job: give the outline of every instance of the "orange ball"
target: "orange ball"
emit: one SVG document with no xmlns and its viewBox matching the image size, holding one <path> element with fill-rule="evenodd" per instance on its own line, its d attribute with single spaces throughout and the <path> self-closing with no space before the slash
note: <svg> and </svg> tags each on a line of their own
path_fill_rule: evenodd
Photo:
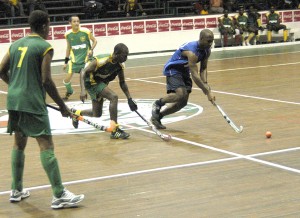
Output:
<svg viewBox="0 0 300 218">
<path fill-rule="evenodd" d="M 267 131 L 265 134 L 267 138 L 271 138 L 272 134 L 270 131 Z"/>
</svg>

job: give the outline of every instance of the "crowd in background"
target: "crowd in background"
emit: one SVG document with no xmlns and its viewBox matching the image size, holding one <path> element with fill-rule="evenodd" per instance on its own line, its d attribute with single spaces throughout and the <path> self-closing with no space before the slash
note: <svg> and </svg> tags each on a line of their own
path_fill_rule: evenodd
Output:
<svg viewBox="0 0 300 218">
<path fill-rule="evenodd" d="M 230 13 L 234 12 L 238 12 L 239 8 L 242 7 L 247 11 L 251 5 L 252 6 L 259 11 L 265 10 L 269 10 L 271 6 L 275 6 L 276 10 L 280 10 L 295 9 L 300 8 L 299 0 L 197 0 L 199 1 L 192 2 L 194 14 L 202 15 L 211 14 L 219 14 L 224 12 L 224 9 Z M 83 0 L 84 8 L 84 13 L 86 14 L 86 18 L 90 19 L 102 17 L 108 11 L 123 11 L 125 17 L 134 16 L 147 15 L 144 11 L 142 5 L 145 0 Z M 45 5 L 42 0 L 0 0 L 0 11 L 4 13 L 3 17 L 28 16 L 34 10 L 39 9 L 47 12 L 47 9 Z M 167 0 L 162 0 L 159 2 L 166 4 Z M 183 0 L 177 0 L 180 1 L 185 1 Z"/>
<path fill-rule="evenodd" d="M 33 10 L 37 10 L 38 9 L 47 12 L 47 10 L 43 2 L 43 0 L 0 0 L 0 12 L 1 10 L 4 14 L 4 17 L 9 17 L 24 16 L 28 16 Z M 26 14 L 25 12 L 26 10 Z"/>
<path fill-rule="evenodd" d="M 192 5 L 194 5 L 194 10 L 195 14 L 204 15 L 208 14 L 223 13 L 225 9 L 226 10 L 230 13 L 239 11 L 239 8 L 243 7 L 247 11 L 251 5 L 252 6 L 259 11 L 268 10 L 270 10 L 271 6 L 275 6 L 276 10 L 299 9 L 300 7 L 299 0 L 200 0 Z"/>
</svg>

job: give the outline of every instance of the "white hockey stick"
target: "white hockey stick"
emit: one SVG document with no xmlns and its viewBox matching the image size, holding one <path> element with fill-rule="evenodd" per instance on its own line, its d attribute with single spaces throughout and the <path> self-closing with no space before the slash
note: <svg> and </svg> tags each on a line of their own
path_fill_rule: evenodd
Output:
<svg viewBox="0 0 300 218">
<path fill-rule="evenodd" d="M 235 132 L 240 133 L 243 131 L 243 126 L 237 127 L 234 123 L 227 115 L 222 109 L 220 106 L 215 103 L 213 103 L 214 107 L 215 105 L 219 111 L 222 115 L 226 121 L 235 131 Z"/>
<path fill-rule="evenodd" d="M 99 130 L 107 132 L 111 132 L 112 130 L 112 128 L 98 124 L 91 121 L 82 116 L 77 115 L 73 113 L 72 114 L 72 118 L 74 117 L 76 119 L 85 123 L 94 127 Z M 51 108 L 57 111 L 59 111 L 61 110 L 57 107 L 53 106 L 49 104 L 47 104 L 47 107 Z"/>
<path fill-rule="evenodd" d="M 153 131 L 156 135 L 157 135 L 162 139 L 165 141 L 170 141 L 172 139 L 171 135 L 164 134 L 162 133 L 158 130 L 157 129 L 153 124 L 148 121 L 136 110 L 135 111 L 138 115 L 138 117 L 139 115 L 141 119 L 142 118 Z"/>
</svg>

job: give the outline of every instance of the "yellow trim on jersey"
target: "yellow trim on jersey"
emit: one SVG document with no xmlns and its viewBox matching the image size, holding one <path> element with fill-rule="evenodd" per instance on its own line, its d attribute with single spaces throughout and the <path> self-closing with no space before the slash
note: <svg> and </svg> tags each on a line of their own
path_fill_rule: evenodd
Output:
<svg viewBox="0 0 300 218">
<path fill-rule="evenodd" d="M 69 61 L 68 64 L 68 72 L 66 73 L 70 74 L 74 73 L 72 71 L 73 68 L 72 67 L 73 64 L 72 61 Z"/>
<path fill-rule="evenodd" d="M 88 34 L 89 39 L 90 39 L 91 33 L 91 32 L 88 28 L 84 27 L 80 27 L 79 31 L 86 32 L 84 33 Z"/>
<path fill-rule="evenodd" d="M 280 18 L 280 14 L 276 11 L 274 11 L 274 15 L 275 14 L 279 15 Z M 269 12 L 265 15 L 268 17 L 271 13 Z"/>
<path fill-rule="evenodd" d="M 89 39 L 90 39 L 91 33 L 91 32 L 88 28 L 82 27 L 80 27 L 76 32 L 71 29 L 67 30 L 64 35 L 66 39 L 67 37 L 70 33 L 75 33 L 75 34 L 79 32 L 83 32 L 87 34 Z"/>
<path fill-rule="evenodd" d="M 47 48 L 43 54 L 44 57 L 50 50 L 53 50 L 53 47 L 48 47 L 50 48 Z"/>
<path fill-rule="evenodd" d="M 75 58 L 73 50 L 74 49 L 70 49 L 70 56 L 71 62 L 75 62 Z"/>
</svg>

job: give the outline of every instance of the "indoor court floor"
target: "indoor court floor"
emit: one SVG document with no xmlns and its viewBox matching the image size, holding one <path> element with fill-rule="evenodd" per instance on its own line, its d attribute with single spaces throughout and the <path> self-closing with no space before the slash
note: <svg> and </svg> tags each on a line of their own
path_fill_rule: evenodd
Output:
<svg viewBox="0 0 300 218">
<path fill-rule="evenodd" d="M 40 162 L 38 145 L 34 139 L 29 139 L 26 151 L 24 179 L 24 187 L 30 190 L 31 196 L 19 203 L 9 203 L 11 177 L 10 158 L 13 136 L 5 134 L 7 118 L 6 103 L 7 86 L 0 80 L 0 217 L 28 217 L 99 218 L 131 218 L 135 217 L 156 218 L 247 217 L 300 217 L 300 96 L 300 43 L 290 43 L 220 49 L 214 49 L 208 64 L 208 80 L 217 102 L 237 126 L 243 125 L 244 129 L 243 133 L 236 133 L 228 124 L 216 108 L 208 101 L 206 96 L 194 85 L 188 105 L 181 111 L 162 120 L 167 127 L 162 133 L 172 135 L 172 140 L 167 142 L 160 139 L 136 113 L 130 111 L 125 96 L 119 87 L 117 80 L 109 85 L 119 94 L 119 122 L 124 130 L 132 134 L 128 140 L 113 140 L 108 133 L 100 131 L 82 122 L 77 130 L 73 129 L 70 119 L 62 118 L 59 113 L 48 109 L 54 136 L 55 150 L 59 163 L 64 184 L 72 192 L 85 194 L 85 199 L 76 208 L 59 210 L 50 209 L 52 195 L 48 180 Z M 153 101 L 165 95 L 165 79 L 162 75 L 162 67 L 171 54 L 160 55 L 154 56 L 131 56 L 126 64 L 126 80 L 133 99 L 137 101 L 140 113 L 149 121 Z M 91 106 L 90 100 L 83 104 L 79 100 L 80 89 L 78 75 L 72 79 L 75 93 L 67 103 L 70 107 L 85 108 Z M 53 78 L 61 95 L 65 92 L 62 82 L 65 75 L 61 72 L 62 66 L 53 66 Z M 104 125 L 108 123 L 108 102 L 105 101 L 103 117 L 91 120 Z M 265 135 L 266 131 L 272 131 L 272 137 L 268 140 Z M 47 103 L 54 102 L 47 96 Z"/>
</svg>

